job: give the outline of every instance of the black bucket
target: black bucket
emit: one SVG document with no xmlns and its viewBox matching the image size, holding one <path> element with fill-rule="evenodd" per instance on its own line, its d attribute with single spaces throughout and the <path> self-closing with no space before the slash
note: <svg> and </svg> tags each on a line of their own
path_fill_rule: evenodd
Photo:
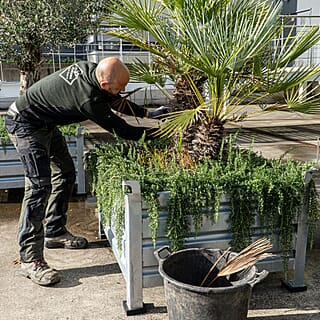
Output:
<svg viewBox="0 0 320 320">
<path fill-rule="evenodd" d="M 253 286 L 267 276 L 267 270 L 260 273 L 255 265 L 240 272 L 233 274 L 229 277 L 219 278 L 219 281 L 214 281 L 212 285 L 210 283 L 212 279 L 207 279 L 206 283 L 211 286 L 200 286 L 203 280 L 212 266 L 223 253 L 221 249 L 187 249 L 172 253 L 169 247 L 163 247 L 154 253 L 159 262 L 159 273 L 163 277 L 169 320 L 243 320 L 247 319 L 249 303 Z M 221 259 L 217 266 L 217 270 L 237 253 L 230 253 Z"/>
</svg>

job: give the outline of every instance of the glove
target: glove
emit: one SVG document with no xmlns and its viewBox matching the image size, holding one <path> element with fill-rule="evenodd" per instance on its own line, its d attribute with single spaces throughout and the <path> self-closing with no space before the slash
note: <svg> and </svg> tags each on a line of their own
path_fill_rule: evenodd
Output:
<svg viewBox="0 0 320 320">
<path fill-rule="evenodd" d="M 164 106 L 162 106 L 152 111 L 148 111 L 147 114 L 147 118 L 155 118 L 165 114 L 169 113 L 169 108 Z"/>
</svg>

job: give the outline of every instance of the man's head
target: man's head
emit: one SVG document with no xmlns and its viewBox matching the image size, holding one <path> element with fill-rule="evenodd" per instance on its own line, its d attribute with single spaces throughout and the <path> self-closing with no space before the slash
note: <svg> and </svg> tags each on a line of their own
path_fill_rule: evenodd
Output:
<svg viewBox="0 0 320 320">
<path fill-rule="evenodd" d="M 102 59 L 99 63 L 96 70 L 96 76 L 102 90 L 104 90 L 112 94 L 116 95 L 125 90 L 125 88 L 128 83 L 130 79 L 130 74 L 128 69 L 126 65 L 121 62 L 118 58 L 112 57 Z"/>
</svg>

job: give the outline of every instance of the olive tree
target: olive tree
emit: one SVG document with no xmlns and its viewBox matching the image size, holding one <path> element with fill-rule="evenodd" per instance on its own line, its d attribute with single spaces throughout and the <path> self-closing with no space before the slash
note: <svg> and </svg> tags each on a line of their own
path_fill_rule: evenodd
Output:
<svg viewBox="0 0 320 320">
<path fill-rule="evenodd" d="M 0 59 L 10 60 L 16 63 L 20 70 L 20 93 L 24 92 L 26 89 L 39 79 L 39 68 L 44 59 L 43 53 L 59 45 L 68 46 L 72 46 L 80 41 L 86 36 L 95 32 L 99 27 L 99 17 L 102 12 L 101 1 L 89 0 L 79 0 L 75 1 L 69 0 L 0 0 L 0 28 L 1 32 L 0 49 Z"/>
</svg>

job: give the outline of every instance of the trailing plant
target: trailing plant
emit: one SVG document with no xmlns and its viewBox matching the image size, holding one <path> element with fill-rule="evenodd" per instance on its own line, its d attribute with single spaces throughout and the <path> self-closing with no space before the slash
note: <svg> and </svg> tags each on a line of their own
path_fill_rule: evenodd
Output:
<svg viewBox="0 0 320 320">
<path fill-rule="evenodd" d="M 7 131 L 5 127 L 5 119 L 2 115 L 0 118 L 0 135 L 1 145 L 4 146 L 10 143 L 10 139 Z"/>
<path fill-rule="evenodd" d="M 265 226 L 267 235 L 278 234 L 283 256 L 288 256 L 292 244 L 293 225 L 302 209 L 301 205 L 305 198 L 304 173 L 312 167 L 312 163 L 304 163 L 292 160 L 284 161 L 280 159 L 274 160 L 268 160 L 261 157 L 249 150 L 242 150 L 235 144 L 233 136 L 223 142 L 219 160 L 207 160 L 200 162 L 196 162 L 183 153 L 178 146 L 169 150 L 166 143 L 162 144 L 154 141 L 110 144 L 98 146 L 92 153 L 90 157 L 93 180 L 93 191 L 97 196 L 99 209 L 106 223 L 114 222 L 116 226 L 116 236 L 120 242 L 123 231 L 123 199 L 122 180 L 138 180 L 141 185 L 142 196 L 149 205 L 150 226 L 154 242 L 156 242 L 158 222 L 158 191 L 169 191 L 170 195 L 168 211 L 167 235 L 171 242 L 171 247 L 175 250 L 182 248 L 184 244 L 184 238 L 190 233 L 190 228 L 188 216 L 192 217 L 192 225 L 197 232 L 202 224 L 203 212 L 211 217 L 212 223 L 216 221 L 221 195 L 225 194 L 229 196 L 231 207 L 230 226 L 233 237 L 231 244 L 234 250 L 239 250 L 251 243 L 252 227 L 257 218 Z M 309 217 L 312 222 L 319 220 L 318 196 L 313 183 L 309 187 Z"/>
</svg>

